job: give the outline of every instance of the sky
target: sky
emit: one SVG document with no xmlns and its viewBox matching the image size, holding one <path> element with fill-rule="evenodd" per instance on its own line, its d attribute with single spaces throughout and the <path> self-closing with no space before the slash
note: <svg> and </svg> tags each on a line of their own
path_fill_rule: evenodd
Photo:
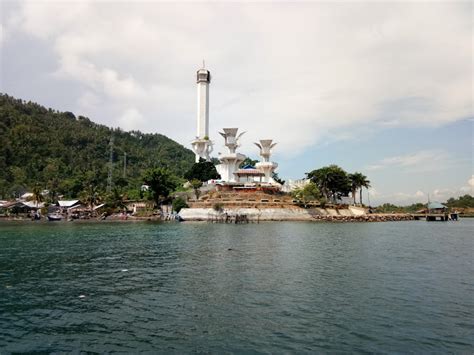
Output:
<svg viewBox="0 0 474 355">
<path fill-rule="evenodd" d="M 368 177 L 372 187 L 363 196 L 373 205 L 387 202 L 402 204 L 439 200 L 474 192 L 473 160 L 473 2 L 439 1 L 252 2 L 64 1 L 0 1 L 0 91 L 16 97 L 37 102 L 45 106 L 89 117 L 93 121 L 122 129 L 164 134 L 189 148 L 196 133 L 196 89 L 195 74 L 204 60 L 212 75 L 210 87 L 210 139 L 214 141 L 214 153 L 223 151 L 223 138 L 217 134 L 223 127 L 238 127 L 244 134 L 240 151 L 255 159 L 259 151 L 253 143 L 261 139 L 272 139 L 277 142 L 272 159 L 279 164 L 278 173 L 282 179 L 300 179 L 308 172 L 329 164 L 337 164 L 349 172 L 360 171 Z"/>
</svg>

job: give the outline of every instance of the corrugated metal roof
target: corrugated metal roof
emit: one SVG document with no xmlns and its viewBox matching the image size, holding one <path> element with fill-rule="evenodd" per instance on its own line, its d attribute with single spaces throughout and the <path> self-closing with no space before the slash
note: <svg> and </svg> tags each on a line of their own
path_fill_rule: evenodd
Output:
<svg viewBox="0 0 474 355">
<path fill-rule="evenodd" d="M 23 203 L 25 205 L 30 208 L 43 208 L 45 205 L 45 203 L 43 202 L 38 203 L 38 204 L 34 201 L 27 201 Z"/>
<path fill-rule="evenodd" d="M 80 201 L 78 200 L 61 200 L 63 201 L 58 201 L 59 206 L 62 207 L 70 207 L 74 205 Z"/>
<path fill-rule="evenodd" d="M 428 204 L 428 209 L 440 209 L 447 208 L 446 206 L 438 202 L 432 202 Z"/>
</svg>

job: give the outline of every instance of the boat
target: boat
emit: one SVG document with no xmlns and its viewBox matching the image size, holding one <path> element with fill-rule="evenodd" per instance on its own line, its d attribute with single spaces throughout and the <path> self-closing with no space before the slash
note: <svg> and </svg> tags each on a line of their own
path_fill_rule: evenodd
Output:
<svg viewBox="0 0 474 355">
<path fill-rule="evenodd" d="M 48 214 L 47 217 L 49 221 L 60 221 L 62 219 L 62 215 L 57 213 L 51 213 L 53 214 Z"/>
</svg>

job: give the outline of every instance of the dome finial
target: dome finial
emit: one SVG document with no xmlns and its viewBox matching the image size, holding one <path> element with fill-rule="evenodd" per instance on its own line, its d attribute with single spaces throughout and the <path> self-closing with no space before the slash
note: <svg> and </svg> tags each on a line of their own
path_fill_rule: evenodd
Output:
<svg viewBox="0 0 474 355">
<path fill-rule="evenodd" d="M 203 58 L 203 68 L 205 68 L 205 60 Z"/>
</svg>

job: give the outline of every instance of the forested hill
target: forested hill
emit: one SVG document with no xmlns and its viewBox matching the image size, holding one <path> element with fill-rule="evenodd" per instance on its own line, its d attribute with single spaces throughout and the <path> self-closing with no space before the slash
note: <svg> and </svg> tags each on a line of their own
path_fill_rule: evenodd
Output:
<svg viewBox="0 0 474 355">
<path fill-rule="evenodd" d="M 113 180 L 115 185 L 124 189 L 132 189 L 141 184 L 141 175 L 146 168 L 165 166 L 180 177 L 193 165 L 194 156 L 192 152 L 176 142 L 160 134 L 145 134 L 138 131 L 125 132 L 120 129 L 113 129 L 94 123 L 86 117 L 76 116 L 70 112 L 59 112 L 34 103 L 16 99 L 5 94 L 0 94 L 0 197 L 5 198 L 31 189 L 39 184 L 42 188 L 56 191 L 67 196 L 76 196 L 87 186 L 95 185 L 100 191 L 105 189 L 107 182 L 111 138 L 113 135 Z M 124 153 L 126 153 L 127 168 L 124 176 Z"/>
</svg>

